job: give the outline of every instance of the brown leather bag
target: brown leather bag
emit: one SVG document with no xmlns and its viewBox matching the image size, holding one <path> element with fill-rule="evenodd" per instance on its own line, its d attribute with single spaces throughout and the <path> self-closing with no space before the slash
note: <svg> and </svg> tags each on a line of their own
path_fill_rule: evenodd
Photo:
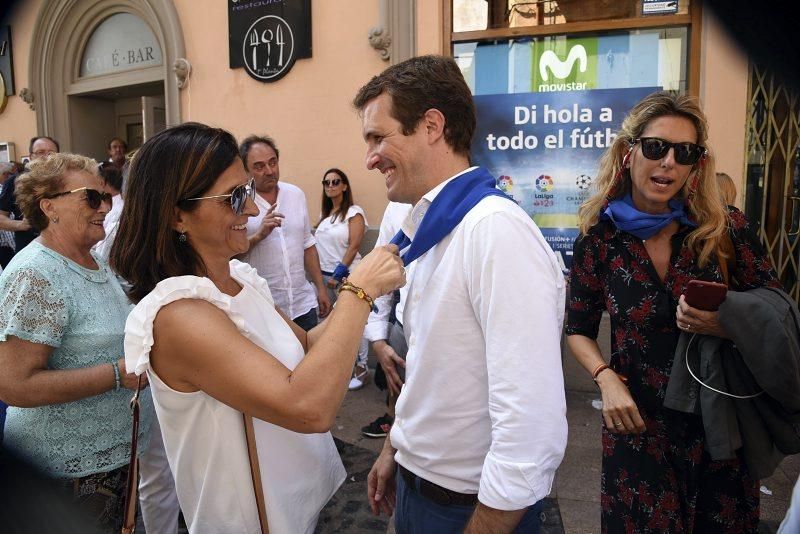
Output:
<svg viewBox="0 0 800 534">
<path fill-rule="evenodd" d="M 130 402 L 132 411 L 133 424 L 132 431 L 130 460 L 126 487 L 124 507 L 123 525 L 121 530 L 122 534 L 133 534 L 135 530 L 136 515 L 138 491 L 138 439 L 140 416 L 140 405 L 139 398 L 141 387 L 142 376 L 140 374 L 137 380 L 137 387 L 133 397 Z"/>
<path fill-rule="evenodd" d="M 139 374 L 136 390 L 131 402 L 133 425 L 132 432 L 130 461 L 125 496 L 122 534 L 134 534 L 135 530 L 138 490 L 138 436 L 140 416 L 140 404 L 139 399 L 142 378 Z M 251 476 L 255 495 L 262 534 L 269 534 L 262 483 L 253 427 L 252 417 L 242 413 L 250 464 Z"/>
</svg>

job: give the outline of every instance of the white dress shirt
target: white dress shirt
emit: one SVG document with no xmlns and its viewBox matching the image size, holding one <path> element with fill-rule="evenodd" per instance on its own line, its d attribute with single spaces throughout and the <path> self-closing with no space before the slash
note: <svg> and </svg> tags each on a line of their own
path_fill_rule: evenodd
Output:
<svg viewBox="0 0 800 534">
<path fill-rule="evenodd" d="M 280 182 L 276 204 L 276 210 L 285 216 L 280 227 L 274 228 L 268 237 L 252 246 L 248 252 L 242 256 L 242 260 L 255 268 L 260 276 L 266 279 L 275 302 L 286 315 L 293 319 L 301 316 L 317 306 L 316 290 L 306 277 L 304 262 L 304 251 L 316 243 L 312 234 L 307 208 L 306 199 L 301 189 L 289 183 Z M 255 202 L 259 209 L 259 215 L 248 219 L 247 232 L 249 237 L 257 231 L 267 211 L 272 205 L 256 193 Z"/>
<path fill-rule="evenodd" d="M 393 294 L 388 294 L 375 299 L 375 305 L 377 310 L 370 313 L 363 336 L 371 342 L 388 339 L 389 329 L 389 319 L 393 302 Z M 387 245 L 401 228 L 403 221 L 409 216 L 412 206 L 408 204 L 389 202 L 384 213 L 375 247 Z M 407 285 L 400 289 L 400 299 L 395 310 L 396 319 L 402 324 L 402 312 L 408 290 Z"/>
<path fill-rule="evenodd" d="M 477 494 L 483 505 L 502 510 L 520 510 L 547 496 L 566 447 L 567 425 L 560 343 L 565 301 L 565 282 L 556 258 L 531 218 L 514 203 L 494 195 L 482 199 L 450 234 L 410 265 L 403 321 L 408 347 L 405 385 L 399 397 L 391 437 L 398 463 L 419 476 L 452 491 Z M 427 193 L 412 211 L 402 229 L 412 240 L 425 212 L 447 181 Z"/>
</svg>

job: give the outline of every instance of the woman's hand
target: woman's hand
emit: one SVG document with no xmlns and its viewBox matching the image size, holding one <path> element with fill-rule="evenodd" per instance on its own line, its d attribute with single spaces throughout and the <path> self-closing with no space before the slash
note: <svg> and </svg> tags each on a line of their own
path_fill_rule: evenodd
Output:
<svg viewBox="0 0 800 534">
<path fill-rule="evenodd" d="M 351 273 L 348 279 L 351 283 L 362 288 L 373 298 L 387 294 L 405 285 L 405 270 L 401 260 L 398 255 L 398 248 L 394 245 L 387 245 L 376 248 L 362 259 L 358 265 Z"/>
<path fill-rule="evenodd" d="M 644 432 L 646 428 L 637 406 L 627 387 L 616 373 L 609 368 L 601 371 L 596 379 L 601 391 L 603 405 L 602 412 L 607 429 L 612 433 L 627 434 Z"/>
<path fill-rule="evenodd" d="M 120 384 L 123 388 L 135 391 L 137 388 L 138 376 L 134 373 L 127 373 L 127 370 L 125 366 L 125 358 L 120 358 L 117 362 L 120 374 Z M 148 379 L 146 374 L 142 374 L 141 388 L 143 389 L 148 386 Z"/>
<path fill-rule="evenodd" d="M 685 300 L 684 295 L 680 295 L 676 316 L 676 320 L 678 328 L 684 331 L 688 332 L 714 336 L 727 339 L 728 335 L 719 321 L 719 313 L 716 311 L 706 311 L 691 307 Z"/>
</svg>

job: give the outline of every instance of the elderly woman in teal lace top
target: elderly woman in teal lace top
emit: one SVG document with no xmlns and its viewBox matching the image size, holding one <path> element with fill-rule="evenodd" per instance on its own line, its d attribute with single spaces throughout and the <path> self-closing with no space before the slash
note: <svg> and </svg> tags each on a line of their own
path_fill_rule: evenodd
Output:
<svg viewBox="0 0 800 534">
<path fill-rule="evenodd" d="M 9 404 L 3 444 L 49 476 L 60 479 L 75 492 L 75 500 L 90 504 L 96 521 L 110 530 L 121 523 L 121 506 L 129 458 L 131 430 L 130 390 L 136 388 L 136 375 L 127 373 L 123 356 L 124 325 L 131 305 L 110 268 L 91 253 L 91 247 L 104 237 L 103 220 L 111 206 L 110 197 L 103 189 L 95 160 L 73 154 L 55 154 L 31 164 L 29 172 L 17 181 L 16 197 L 25 217 L 41 235 L 17 254 L 0 276 L 0 397 Z M 142 439 L 146 435 L 153 412 L 149 391 L 143 396 Z"/>
</svg>

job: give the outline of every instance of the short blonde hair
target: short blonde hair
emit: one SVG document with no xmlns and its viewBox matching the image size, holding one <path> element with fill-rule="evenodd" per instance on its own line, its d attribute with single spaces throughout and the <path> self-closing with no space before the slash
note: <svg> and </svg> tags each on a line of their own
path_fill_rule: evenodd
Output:
<svg viewBox="0 0 800 534">
<path fill-rule="evenodd" d="M 718 181 L 718 186 L 723 202 L 727 205 L 733 205 L 736 203 L 737 195 L 736 187 L 731 177 L 727 174 L 723 172 L 717 172 L 716 177 Z"/>
<path fill-rule="evenodd" d="M 42 159 L 31 160 L 28 171 L 16 180 L 15 190 L 16 200 L 24 216 L 35 230 L 42 232 L 49 224 L 49 220 L 40 207 L 40 201 L 60 193 L 64 186 L 64 175 L 71 171 L 86 171 L 96 176 L 98 175 L 98 165 L 95 160 L 81 155 L 66 153 L 54 153 Z"/>
</svg>

